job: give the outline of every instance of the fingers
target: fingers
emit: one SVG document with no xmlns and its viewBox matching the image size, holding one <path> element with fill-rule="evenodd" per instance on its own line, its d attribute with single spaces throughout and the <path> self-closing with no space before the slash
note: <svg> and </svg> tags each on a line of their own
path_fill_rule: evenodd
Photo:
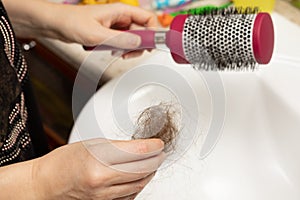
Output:
<svg viewBox="0 0 300 200">
<path fill-rule="evenodd" d="M 110 15 L 111 19 L 110 27 L 107 27 L 107 29 L 103 29 L 102 33 L 104 38 L 108 36 L 111 38 L 103 42 L 103 44 L 109 45 L 114 47 L 118 47 L 124 49 L 134 49 L 140 46 L 141 40 L 139 36 L 125 32 L 123 33 L 119 31 L 110 28 L 118 29 L 131 28 L 135 26 L 144 27 L 157 27 L 158 25 L 157 19 L 155 14 L 141 8 L 134 6 L 128 6 L 130 5 L 115 3 L 117 4 L 111 4 L 112 8 L 111 9 L 116 11 L 114 15 Z"/>
<path fill-rule="evenodd" d="M 143 160 L 159 155 L 163 151 L 164 143 L 159 139 L 132 140 L 128 141 L 111 141 L 107 140 L 104 143 L 103 139 L 99 139 L 99 143 L 97 143 L 98 139 L 91 140 L 85 141 L 84 140 L 84 144 L 88 151 L 99 161 L 107 165 L 113 165 Z"/>
<path fill-rule="evenodd" d="M 105 41 L 104 39 L 102 44 L 103 44 L 122 49 L 134 49 L 139 47 L 141 43 L 141 39 L 140 36 L 124 31 L 124 32 L 107 28 L 102 28 L 102 29 L 100 32 L 99 38 L 107 38 Z"/>
<path fill-rule="evenodd" d="M 115 200 L 134 200 L 138 194 L 134 194 L 124 197 L 122 197 L 114 199 Z"/>
<path fill-rule="evenodd" d="M 105 180 L 107 186 L 111 185 L 120 184 L 136 181 L 142 179 L 157 170 L 158 168 L 163 162 L 166 156 L 163 151 L 164 145 L 162 141 L 158 139 L 137 140 L 125 141 L 112 141 L 106 140 L 106 142 L 102 139 L 94 139 L 89 141 L 85 141 L 85 146 L 92 156 L 94 156 L 102 165 L 106 166 L 105 175 L 106 179 Z M 99 143 L 96 142 L 99 140 Z"/>
<path fill-rule="evenodd" d="M 124 59 L 134 58 L 138 57 L 142 55 L 144 51 L 142 50 L 135 50 L 137 51 L 133 51 L 123 54 L 122 57 Z"/>
<path fill-rule="evenodd" d="M 143 179 L 136 181 L 131 182 L 123 184 L 115 185 L 109 188 L 111 194 L 114 194 L 112 198 L 112 199 L 121 200 L 134 199 L 137 195 L 137 194 L 141 192 L 146 185 L 150 182 L 155 175 L 155 173 L 153 173 Z"/>
<path fill-rule="evenodd" d="M 125 163 L 113 165 L 111 167 L 114 169 L 118 171 L 129 173 L 139 173 L 137 174 L 144 173 L 150 173 L 156 171 L 165 159 L 166 158 L 166 154 L 163 152 L 162 152 L 158 155 L 153 157 L 147 158 L 149 159 L 140 160 L 132 162 Z M 121 176 L 119 182 L 123 181 L 125 180 L 121 180 L 122 178 Z"/>
<path fill-rule="evenodd" d="M 160 155 L 147 159 L 140 161 L 115 165 L 110 167 L 111 170 L 106 173 L 110 177 L 107 181 L 107 185 L 113 185 L 126 183 L 136 181 L 144 178 L 150 174 L 156 171 L 165 159 L 166 155 L 165 153 L 161 153 Z"/>
<path fill-rule="evenodd" d="M 105 183 L 106 186 L 123 184 L 136 181 L 143 179 L 148 176 L 154 172 L 156 172 L 159 167 L 163 162 L 165 160 L 166 154 L 163 152 L 157 156 L 146 159 L 139 161 L 134 162 L 115 165 L 111 166 L 107 166 L 107 170 L 105 170 L 105 177 L 107 177 Z"/>
<path fill-rule="evenodd" d="M 124 4 L 115 4 L 116 8 L 117 6 L 116 10 L 120 10 L 121 11 L 119 17 L 120 21 L 122 18 L 123 17 L 130 17 L 130 18 L 132 22 L 143 26 L 150 27 L 157 27 L 158 25 L 158 23 L 156 15 L 152 12 L 146 10 L 139 7 L 126 5 Z"/>
</svg>

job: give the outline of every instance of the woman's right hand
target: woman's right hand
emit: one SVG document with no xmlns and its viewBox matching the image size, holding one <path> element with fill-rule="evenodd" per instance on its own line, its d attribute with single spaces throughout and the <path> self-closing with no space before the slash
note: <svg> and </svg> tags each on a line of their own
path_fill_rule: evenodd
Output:
<svg viewBox="0 0 300 200">
<path fill-rule="evenodd" d="M 68 200 L 68 199 L 111 200 L 134 199 L 137 194 L 141 191 L 154 175 L 155 172 L 165 159 L 165 155 L 163 151 L 164 145 L 162 141 L 158 139 L 123 141 L 114 141 L 103 139 L 95 139 L 71 144 L 59 148 L 42 157 L 33 161 L 32 177 L 35 191 L 39 199 L 61 199 Z"/>
</svg>

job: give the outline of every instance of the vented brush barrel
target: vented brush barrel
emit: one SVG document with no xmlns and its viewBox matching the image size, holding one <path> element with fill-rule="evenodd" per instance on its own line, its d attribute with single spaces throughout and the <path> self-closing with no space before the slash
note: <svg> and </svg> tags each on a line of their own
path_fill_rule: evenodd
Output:
<svg viewBox="0 0 300 200">
<path fill-rule="evenodd" d="M 175 17 L 170 27 L 172 31 L 169 32 L 167 44 L 171 51 L 173 59 L 178 63 L 192 63 L 196 68 L 215 69 L 237 68 L 248 67 L 254 67 L 256 63 L 263 64 L 267 64 L 270 60 L 272 56 L 274 43 L 274 32 L 272 20 L 268 13 L 259 13 L 257 14 L 238 14 L 216 15 L 180 15 Z M 182 33 L 178 35 L 176 32 Z"/>
</svg>

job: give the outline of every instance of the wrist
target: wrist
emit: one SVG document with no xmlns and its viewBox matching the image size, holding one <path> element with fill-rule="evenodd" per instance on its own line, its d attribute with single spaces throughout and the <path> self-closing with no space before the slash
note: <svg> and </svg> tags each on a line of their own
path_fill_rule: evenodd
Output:
<svg viewBox="0 0 300 200">
<path fill-rule="evenodd" d="M 39 200 L 46 200 L 67 199 L 66 194 L 70 191 L 70 187 L 72 187 L 72 182 L 70 179 L 69 173 L 72 173 L 68 165 L 68 161 L 65 160 L 64 149 L 66 149 L 64 145 L 63 147 L 58 148 L 47 154 L 39 158 L 34 160 L 34 163 L 32 169 L 32 179 L 34 184 L 33 188 L 36 194 L 36 198 Z"/>
<path fill-rule="evenodd" d="M 35 200 L 45 200 L 50 199 L 51 194 L 47 191 L 47 184 L 46 186 L 47 181 L 45 179 L 43 175 L 44 174 L 44 170 L 42 169 L 41 168 L 39 163 L 42 158 L 37 158 L 32 161 L 31 170 L 31 179 L 32 185 L 31 187 L 34 194 L 35 194 L 33 198 Z M 48 181 L 50 181 L 49 179 Z M 47 194 L 48 192 L 48 196 Z"/>
<path fill-rule="evenodd" d="M 60 21 L 56 15 L 56 11 L 60 6 L 64 6 L 56 3 L 50 2 L 46 0 L 28 0 L 24 1 L 14 0 L 2 0 L 12 24 L 15 32 L 17 36 L 24 37 L 30 37 L 34 38 L 39 37 L 54 37 L 57 29 L 56 25 L 56 21 Z"/>
<path fill-rule="evenodd" d="M 34 166 L 33 165 L 34 161 L 32 160 L 28 161 L 10 165 L 3 167 L 0 168 L 0 178 L 1 176 L 0 185 L 1 191 L 0 195 L 0 199 L 9 199 L 28 200 L 26 199 L 36 200 L 40 199 L 36 189 L 35 187 L 33 171 Z"/>
</svg>

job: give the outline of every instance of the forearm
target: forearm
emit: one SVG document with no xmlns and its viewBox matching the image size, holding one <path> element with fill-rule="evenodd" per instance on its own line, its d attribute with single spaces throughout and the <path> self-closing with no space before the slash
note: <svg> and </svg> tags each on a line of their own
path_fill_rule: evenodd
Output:
<svg viewBox="0 0 300 200">
<path fill-rule="evenodd" d="M 28 161 L 20 163 L 11 165 L 9 165 L 4 167 L 0 167 L 0 186 L 1 190 L 0 195 L 0 199 L 13 200 L 17 199 L 20 200 L 28 200 L 28 199 L 32 200 L 39 199 L 38 194 L 35 188 L 34 183 L 34 179 L 35 175 L 33 172 L 33 161 Z"/>
<path fill-rule="evenodd" d="M 15 32 L 18 37 L 24 38 L 33 37 L 31 38 L 40 37 L 56 37 L 56 24 L 59 21 L 58 16 L 55 15 L 57 9 L 59 9 L 58 4 L 49 2 L 46 0 L 2 0 L 5 7 L 9 16 Z"/>
</svg>

